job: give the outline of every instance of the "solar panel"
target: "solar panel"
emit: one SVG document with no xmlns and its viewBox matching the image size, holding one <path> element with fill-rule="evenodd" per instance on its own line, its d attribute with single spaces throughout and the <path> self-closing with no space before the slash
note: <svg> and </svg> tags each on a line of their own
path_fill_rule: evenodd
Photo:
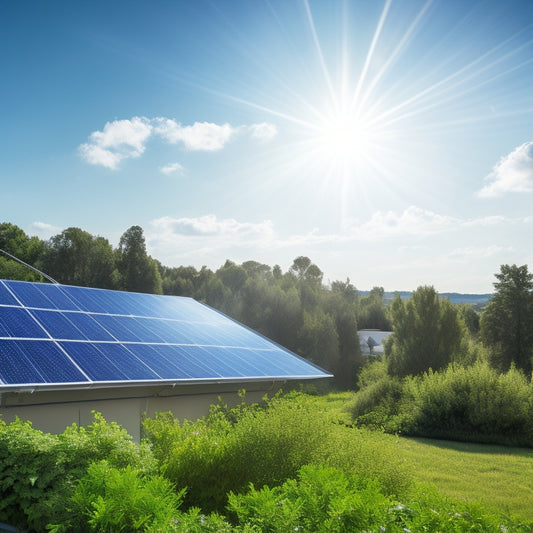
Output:
<svg viewBox="0 0 533 533">
<path fill-rule="evenodd" d="M 84 386 L 98 387 L 136 384 L 238 382 L 267 380 L 308 379 L 331 377 L 327 372 L 215 310 L 190 298 L 125 292 L 51 284 L 0 280 L 0 390 L 19 388 L 54 388 Z"/>
</svg>

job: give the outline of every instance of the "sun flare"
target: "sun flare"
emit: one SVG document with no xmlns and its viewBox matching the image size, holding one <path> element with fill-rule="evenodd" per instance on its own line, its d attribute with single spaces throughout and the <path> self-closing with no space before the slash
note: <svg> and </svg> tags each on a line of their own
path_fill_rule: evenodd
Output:
<svg viewBox="0 0 533 533">
<path fill-rule="evenodd" d="M 339 113 L 328 116 L 321 126 L 322 130 L 317 141 L 320 145 L 325 157 L 333 161 L 346 162 L 354 162 L 370 154 L 371 146 L 372 130 L 369 125 L 363 120 L 348 113 Z"/>
</svg>

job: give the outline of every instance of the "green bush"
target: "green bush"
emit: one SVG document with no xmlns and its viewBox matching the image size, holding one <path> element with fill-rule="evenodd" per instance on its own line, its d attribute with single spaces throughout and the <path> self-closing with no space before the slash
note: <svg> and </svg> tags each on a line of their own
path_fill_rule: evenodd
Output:
<svg viewBox="0 0 533 533">
<path fill-rule="evenodd" d="M 140 447 L 134 444 L 125 430 L 115 423 L 109 423 L 99 414 L 95 412 L 93 423 L 86 427 L 70 426 L 60 435 L 47 434 L 35 429 L 29 421 L 16 420 L 8 425 L 0 419 L 0 521 L 12 524 L 23 529 L 43 531 L 47 523 L 58 522 L 64 515 L 65 503 L 74 490 L 74 482 L 86 473 L 87 469 L 92 462 L 107 459 L 112 466 L 121 467 L 128 465 L 142 469 L 146 472 L 151 471 L 157 466 L 147 446 Z"/>
<path fill-rule="evenodd" d="M 440 373 L 429 373 L 413 387 L 415 409 L 413 417 L 413 426 L 408 431 L 424 436 L 492 443 L 533 446 L 533 388 L 522 373 L 514 368 L 501 375 L 486 363 L 478 363 L 469 367 L 451 367 Z"/>
<path fill-rule="evenodd" d="M 177 509 L 181 503 L 184 491 L 176 493 L 171 483 L 161 476 L 143 476 L 141 471 L 127 466 L 121 469 L 112 468 L 106 460 L 91 464 L 85 476 L 80 479 L 72 496 L 66 507 L 67 515 L 61 523 L 50 527 L 53 533 L 80 533 L 91 531 L 103 533 L 128 532 L 144 532 L 167 531 L 171 528 L 177 515 Z"/>
<path fill-rule="evenodd" d="M 288 531 L 311 531 L 317 533 L 328 533 L 354 531 L 378 531 L 394 533 L 426 532 L 431 533 L 455 533 L 467 531 L 481 533 L 519 532 L 524 533 L 533 531 L 530 526 L 511 523 L 508 519 L 474 504 L 455 502 L 443 498 L 435 489 L 426 487 L 420 488 L 415 497 L 404 505 L 384 495 L 378 483 L 347 474 L 332 468 L 317 466 L 306 466 L 299 471 L 297 479 L 290 479 L 278 487 L 257 489 L 252 486 L 247 494 L 230 494 L 228 508 L 240 528 L 247 526 L 263 533 L 284 533 Z"/>
<path fill-rule="evenodd" d="M 522 446 L 533 446 L 533 386 L 520 370 L 513 368 L 501 375 L 486 362 L 479 361 L 471 366 L 450 365 L 447 369 L 437 372 L 430 371 L 419 377 L 394 378 L 384 373 L 380 367 L 366 371 L 364 385 L 356 395 L 350 407 L 356 425 L 383 429 L 388 432 L 447 439 Z"/>
<path fill-rule="evenodd" d="M 332 468 L 313 466 L 304 466 L 298 473 L 298 479 L 289 479 L 280 486 L 272 488 L 264 487 L 258 491 L 252 486 L 248 493 L 239 495 L 230 494 L 228 507 L 231 513 L 235 514 L 239 523 L 255 526 L 263 533 L 290 531 L 335 532 L 356 531 L 365 528 L 375 528 L 384 523 L 387 499 L 379 490 L 379 485 L 371 481 L 364 481 Z"/>
<path fill-rule="evenodd" d="M 175 485 L 187 487 L 185 506 L 197 506 L 206 511 L 223 511 L 227 501 L 227 493 L 244 491 L 250 484 L 273 487 L 296 475 L 301 466 L 312 463 L 325 463 L 350 472 L 356 471 L 360 476 L 379 479 L 390 493 L 404 492 L 411 480 L 390 450 L 369 442 L 363 433 L 336 423 L 327 409 L 318 407 L 309 397 L 295 392 L 283 397 L 275 397 L 263 408 L 241 406 L 233 411 L 215 407 L 209 416 L 196 422 L 186 421 L 181 424 L 167 413 L 145 421 L 146 432 L 152 443 L 155 455 L 161 461 L 162 471 Z"/>
</svg>

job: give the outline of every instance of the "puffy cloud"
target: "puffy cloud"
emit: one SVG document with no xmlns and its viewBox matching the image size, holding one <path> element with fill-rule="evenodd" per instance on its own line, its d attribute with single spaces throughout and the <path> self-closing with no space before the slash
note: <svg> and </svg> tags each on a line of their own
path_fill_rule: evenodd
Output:
<svg viewBox="0 0 533 533">
<path fill-rule="evenodd" d="M 492 171 L 485 179 L 487 183 L 482 189 L 478 191 L 478 196 L 483 198 L 496 197 L 508 192 L 533 192 L 533 142 L 527 142 L 518 147 L 508 155 L 501 158 Z"/>
<path fill-rule="evenodd" d="M 159 168 L 160 172 L 166 175 L 176 174 L 181 175 L 184 173 L 184 169 L 182 165 L 176 162 L 177 163 L 170 163 L 164 166 Z"/>
<path fill-rule="evenodd" d="M 209 122 L 196 122 L 191 125 L 184 126 L 173 119 L 162 117 L 151 119 L 144 117 L 134 117 L 130 120 L 118 120 L 106 123 L 102 131 L 96 131 L 91 134 L 88 142 L 80 145 L 78 149 L 80 156 L 90 164 L 103 166 L 112 169 L 116 169 L 121 161 L 125 159 L 138 157 L 144 153 L 147 141 L 150 137 L 157 136 L 171 144 L 182 144 L 185 149 L 192 151 L 220 151 L 233 138 L 239 133 L 246 132 L 254 139 L 261 141 L 270 141 L 277 133 L 277 129 L 273 124 L 261 123 L 244 126 L 234 127 L 227 123 L 221 125 Z M 178 167 L 171 169 L 168 165 L 159 169 L 164 173 L 166 168 L 168 173 L 176 172 Z"/>
<path fill-rule="evenodd" d="M 122 159 L 139 157 L 144 152 L 146 143 L 152 132 L 152 127 L 149 120 L 143 117 L 135 117 L 130 120 L 118 120 L 106 123 L 102 131 L 96 131 L 91 134 L 89 138 L 89 142 L 82 144 L 79 148 L 80 155 L 89 163 L 95 165 L 100 165 L 115 170 Z"/>
<path fill-rule="evenodd" d="M 461 223 L 461 220 L 453 217 L 442 215 L 414 206 L 410 206 L 401 213 L 390 211 L 385 213 L 380 211 L 374 213 L 369 221 L 358 227 L 352 228 L 353 235 L 363 239 L 376 239 L 399 235 L 427 235 L 437 233 L 451 229 Z"/>
<path fill-rule="evenodd" d="M 204 122 L 196 122 L 191 126 L 183 126 L 174 120 L 161 117 L 153 120 L 155 128 L 155 132 L 162 137 L 168 142 L 174 144 L 182 142 L 188 150 L 209 151 L 216 151 L 222 149 L 236 131 L 233 127 L 228 124 L 218 125 L 214 123 Z"/>
</svg>

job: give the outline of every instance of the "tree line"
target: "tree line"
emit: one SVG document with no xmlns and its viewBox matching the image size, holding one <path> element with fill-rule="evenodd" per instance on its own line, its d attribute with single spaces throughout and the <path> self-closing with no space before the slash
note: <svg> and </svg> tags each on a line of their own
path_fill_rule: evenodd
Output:
<svg viewBox="0 0 533 533">
<path fill-rule="evenodd" d="M 470 365 L 482 359 L 501 372 L 515 366 L 529 377 L 532 370 L 533 344 L 533 277 L 526 266 L 502 265 L 500 274 L 496 274 L 495 293 L 482 313 L 467 304 L 454 304 L 440 298 L 434 287 L 419 287 L 407 301 L 397 295 L 390 305 L 385 305 L 383 287 L 374 287 L 367 296 L 361 296 L 349 279 L 325 284 L 322 270 L 306 256 L 297 257 L 285 273 L 279 265 L 271 266 L 250 260 L 238 265 L 229 259 L 217 270 L 189 266 L 167 267 L 148 255 L 143 229 L 134 225 L 124 232 L 116 249 L 105 238 L 93 235 L 79 228 L 69 228 L 45 241 L 28 234 L 12 223 L 1 223 L 0 228 L 0 248 L 44 272 L 60 283 L 130 291 L 192 297 L 221 311 L 335 374 L 337 385 L 343 388 L 354 387 L 359 368 L 369 359 L 362 356 L 357 331 L 361 329 L 393 330 L 393 334 L 386 343 L 384 360 L 390 376 L 419 375 L 431 369 L 437 372 L 451 363 Z M 34 281 L 44 281 L 40 274 L 0 254 L 0 278 Z"/>
</svg>

